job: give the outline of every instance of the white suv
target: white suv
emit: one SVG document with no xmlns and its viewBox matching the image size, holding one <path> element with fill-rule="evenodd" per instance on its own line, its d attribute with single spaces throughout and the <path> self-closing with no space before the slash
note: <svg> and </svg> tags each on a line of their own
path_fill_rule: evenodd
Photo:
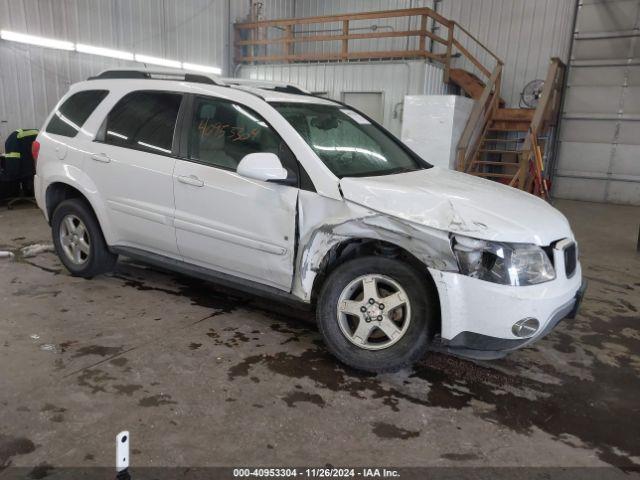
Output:
<svg viewBox="0 0 640 480">
<path fill-rule="evenodd" d="M 329 350 L 344 363 L 360 369 L 377 372 L 396 370 L 419 359 L 429 346 L 472 358 L 496 358 L 539 339 L 565 317 L 574 315 L 584 291 L 575 240 L 566 218 L 546 202 L 521 191 L 461 173 L 432 167 L 371 119 L 345 104 L 313 96 L 293 86 L 217 80 L 199 75 L 159 76 L 147 71 L 108 71 L 73 86 L 50 115 L 33 148 L 37 159 L 36 198 L 51 226 L 55 249 L 71 274 L 89 278 L 112 269 L 119 254 L 256 293 L 312 304 L 316 308 L 318 325 Z"/>
</svg>

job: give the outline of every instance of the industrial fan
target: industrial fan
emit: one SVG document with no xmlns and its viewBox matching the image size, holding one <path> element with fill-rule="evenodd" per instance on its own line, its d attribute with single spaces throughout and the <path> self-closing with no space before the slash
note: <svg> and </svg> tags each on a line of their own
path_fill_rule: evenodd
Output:
<svg viewBox="0 0 640 480">
<path fill-rule="evenodd" d="M 536 108 L 540 99 L 542 96 L 544 85 L 544 80 L 538 79 L 533 80 L 526 84 L 520 95 L 520 108 Z"/>
</svg>

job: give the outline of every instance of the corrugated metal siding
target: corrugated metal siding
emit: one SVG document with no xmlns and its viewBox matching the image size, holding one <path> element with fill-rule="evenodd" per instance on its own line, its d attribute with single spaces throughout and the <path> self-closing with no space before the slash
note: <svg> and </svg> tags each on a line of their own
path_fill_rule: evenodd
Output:
<svg viewBox="0 0 640 480">
<path fill-rule="evenodd" d="M 545 79 L 550 57 L 558 57 L 566 63 L 571 41 L 571 32 L 576 0 L 442 0 L 439 10 L 443 16 L 457 21 L 504 61 L 502 95 L 508 104 L 517 107 L 519 102 L 519 95 L 525 85 L 532 79 Z"/>
<path fill-rule="evenodd" d="M 230 23 L 247 15 L 249 8 L 249 0 L 191 0 L 178 2 L 169 0 L 0 0 L 0 28 L 54 38 L 203 64 L 220 66 L 229 73 L 231 65 L 229 57 Z M 40 127 L 45 117 L 70 85 L 107 68 L 137 64 L 84 54 L 32 47 L 0 40 L 0 150 L 8 133 L 18 127 Z M 290 16 L 292 0 L 269 1 L 264 15 Z"/>
<path fill-rule="evenodd" d="M 408 62 L 366 62 L 266 65 L 244 66 L 239 69 L 238 76 L 242 78 L 290 82 L 301 86 L 313 92 L 326 94 L 329 98 L 341 100 L 343 92 L 383 92 L 384 104 L 383 125 L 399 137 L 401 128 L 402 108 L 405 94 L 421 94 L 440 95 L 449 93 L 449 87 L 442 82 L 442 68 L 419 61 Z"/>
<path fill-rule="evenodd" d="M 518 106 L 520 91 L 528 81 L 539 78 L 545 79 L 549 58 L 556 56 L 567 61 L 571 35 L 571 29 L 576 0 L 443 0 L 437 3 L 437 11 L 445 17 L 459 22 L 504 61 L 503 86 L 503 97 L 510 106 Z M 433 0 L 332 0 L 328 1 L 300 0 L 295 4 L 295 15 L 299 17 L 368 11 L 420 7 L 434 8 Z M 417 38 L 409 41 L 405 39 L 379 39 L 350 42 L 352 50 L 404 49 L 408 46 L 416 47 Z M 420 28 L 415 17 L 409 26 L 407 17 L 398 19 L 351 22 L 350 27 L 405 30 L 409 28 Z M 300 44 L 295 52 L 334 52 L 340 47 L 338 42 L 315 44 Z M 461 37 L 465 46 L 469 45 L 471 53 L 478 55 L 484 64 L 492 66 L 492 60 L 480 50 Z M 468 62 L 458 61 L 460 67 L 473 71 L 474 67 Z M 341 29 L 341 24 L 324 24 L 323 28 Z"/>
<path fill-rule="evenodd" d="M 561 198 L 640 205 L 640 0 L 610 0 L 606 2 L 590 0 L 582 0 L 577 18 L 575 38 L 568 75 L 568 80 L 561 126 L 559 155 L 554 180 L 554 195 Z"/>
</svg>

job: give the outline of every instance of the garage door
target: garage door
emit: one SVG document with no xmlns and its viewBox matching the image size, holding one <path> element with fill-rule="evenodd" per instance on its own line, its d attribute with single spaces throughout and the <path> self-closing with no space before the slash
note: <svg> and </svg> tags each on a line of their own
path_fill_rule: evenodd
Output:
<svg viewBox="0 0 640 480">
<path fill-rule="evenodd" d="M 554 183 L 555 197 L 595 201 L 640 205 L 640 41 L 638 28 L 640 9 L 640 0 L 610 0 L 606 1 L 582 0 L 578 12 L 560 132 L 560 147 Z"/>
</svg>

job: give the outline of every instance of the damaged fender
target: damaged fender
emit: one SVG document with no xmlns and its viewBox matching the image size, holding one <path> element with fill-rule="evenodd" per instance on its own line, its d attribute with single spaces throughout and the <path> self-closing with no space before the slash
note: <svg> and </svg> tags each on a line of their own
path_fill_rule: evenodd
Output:
<svg viewBox="0 0 640 480">
<path fill-rule="evenodd" d="M 310 301 L 314 282 L 325 258 L 331 249 L 345 240 L 356 239 L 370 239 L 384 241 L 395 245 L 409 252 L 422 262 L 426 267 L 437 270 L 457 271 L 457 264 L 451 249 L 448 233 L 428 227 L 412 224 L 358 205 L 350 202 L 338 201 L 301 190 L 298 200 L 298 211 L 299 249 L 297 253 L 295 273 L 293 281 L 292 293 L 306 302 Z"/>
</svg>

